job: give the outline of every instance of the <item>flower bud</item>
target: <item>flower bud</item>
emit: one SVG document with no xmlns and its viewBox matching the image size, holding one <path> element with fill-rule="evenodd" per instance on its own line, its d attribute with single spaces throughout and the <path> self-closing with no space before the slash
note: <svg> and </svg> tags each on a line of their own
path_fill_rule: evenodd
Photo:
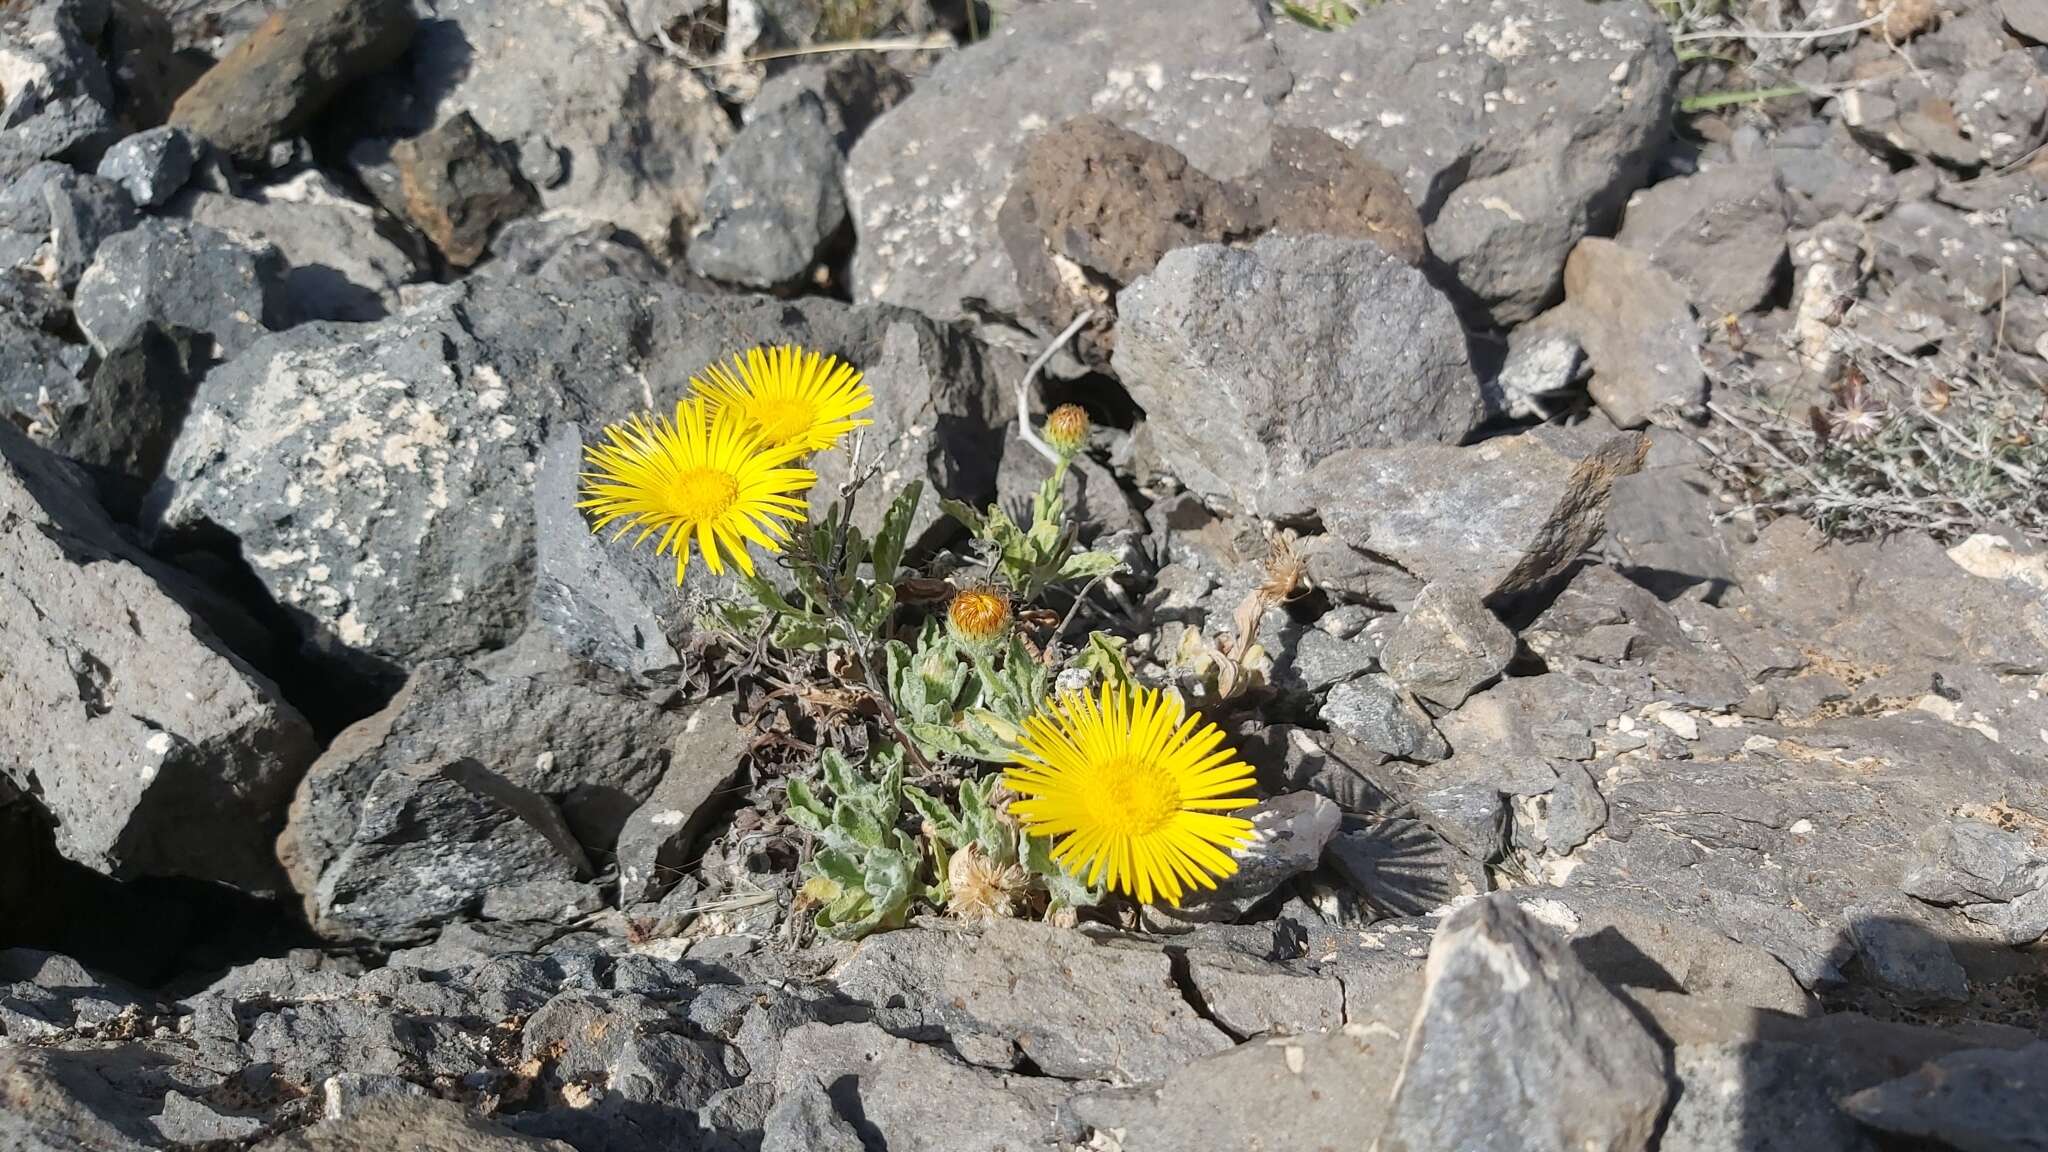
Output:
<svg viewBox="0 0 2048 1152">
<path fill-rule="evenodd" d="M 1062 404 L 1049 414 L 1044 426 L 1044 438 L 1053 449 L 1063 457 L 1070 458 L 1086 447 L 1091 429 L 1089 417 L 1083 408 L 1075 404 Z"/>
<path fill-rule="evenodd" d="M 956 592 L 947 610 L 947 629 L 955 642 L 968 649 L 984 653 L 992 651 L 1006 637 L 1012 622 L 1012 613 L 1009 598 L 1005 592 L 993 586 L 979 586 Z"/>
</svg>

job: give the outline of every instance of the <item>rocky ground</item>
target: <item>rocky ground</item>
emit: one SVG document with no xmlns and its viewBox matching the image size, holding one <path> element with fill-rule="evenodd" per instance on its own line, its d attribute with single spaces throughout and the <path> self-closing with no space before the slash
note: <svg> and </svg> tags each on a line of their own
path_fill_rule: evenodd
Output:
<svg viewBox="0 0 2048 1152">
<path fill-rule="evenodd" d="M 1735 2 L 1022 0 L 13 0 L 0 6 L 0 1025 L 0 1146 L 9 1149 L 1128 1149 L 2040 1149 L 2048 1124 L 2048 253 L 2048 3 L 2037 0 Z M 1013 434 L 1025 362 L 1086 312 L 1031 403 L 1082 403 L 1099 426 L 1070 486 L 1093 544 L 1123 562 L 1080 611 L 1125 639 L 1139 675 L 1205 699 L 1261 773 L 1260 841 L 1222 892 L 1175 915 L 1112 908 L 1069 924 L 925 917 L 853 945 L 813 934 L 795 873 L 806 844 L 780 799 L 828 702 L 741 674 L 696 626 L 711 585 L 671 588 L 667 563 L 596 540 L 576 507 L 580 446 L 601 425 L 671 401 L 704 364 L 758 342 L 822 347 L 864 369 L 886 473 L 976 505 L 1024 500 L 1047 469 Z M 1214 644 L 1276 563 L 1299 566 L 1309 591 L 1257 619 L 1251 691 L 1221 687 Z M 958 543 L 929 501 L 913 542 L 927 555 Z M 788 54 L 857 37 L 864 51 Z"/>
</svg>

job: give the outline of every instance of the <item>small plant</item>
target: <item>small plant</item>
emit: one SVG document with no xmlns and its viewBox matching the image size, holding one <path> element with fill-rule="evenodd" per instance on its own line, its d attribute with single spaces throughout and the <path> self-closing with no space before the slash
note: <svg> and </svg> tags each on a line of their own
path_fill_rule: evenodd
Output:
<svg viewBox="0 0 2048 1152">
<path fill-rule="evenodd" d="M 1359 12 L 1353 5 L 1342 0 L 1280 0 L 1278 7 L 1281 14 L 1309 28 L 1326 32 L 1349 26 L 1357 20 Z M 1375 0 L 1362 0 L 1369 4 Z"/>
<path fill-rule="evenodd" d="M 705 370 L 671 421 L 640 417 L 610 429 L 590 451 L 584 503 L 600 527 L 675 556 L 679 584 L 698 553 L 713 573 L 736 569 L 744 595 L 715 600 L 701 622 L 756 680 L 799 705 L 780 742 L 809 750 L 784 785 L 786 819 L 803 837 L 800 902 L 819 932 L 847 940 L 901 925 L 921 905 L 963 916 L 1072 916 L 1114 888 L 1143 902 L 1171 902 L 1237 867 L 1225 850 L 1246 842 L 1249 823 L 1221 813 L 1248 805 L 1249 769 L 1220 747 L 1221 731 L 1185 713 L 1179 698 L 1137 686 L 1118 637 L 1093 629 L 1076 645 L 1064 637 L 1095 585 L 1118 567 L 1112 554 L 1084 550 L 1062 488 L 1091 431 L 1085 412 L 1069 404 L 1053 411 L 1039 436 L 1020 421 L 1021 435 L 1054 464 L 1022 524 L 997 504 L 980 510 L 946 499 L 941 506 L 970 533 L 960 552 L 912 562 L 912 534 L 924 487 L 915 480 L 893 496 L 869 535 L 856 524 L 856 509 L 875 468 L 862 468 L 859 431 L 873 399 L 852 366 L 794 348 L 757 349 Z M 851 438 L 849 479 L 822 509 L 812 505 L 810 458 Z M 1293 578 L 1255 594 L 1248 619 L 1293 590 Z M 1099 698 L 1053 688 L 1098 685 Z M 1065 600 L 1064 616 L 1045 606 L 1049 596 Z M 978 570 L 973 580 L 937 575 Z"/>
</svg>

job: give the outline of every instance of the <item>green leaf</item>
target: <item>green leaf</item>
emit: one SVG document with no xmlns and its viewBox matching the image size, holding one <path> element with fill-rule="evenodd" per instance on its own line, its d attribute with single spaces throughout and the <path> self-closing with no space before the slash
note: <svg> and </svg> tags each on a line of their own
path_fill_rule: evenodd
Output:
<svg viewBox="0 0 2048 1152">
<path fill-rule="evenodd" d="M 836 638 L 836 629 L 834 625 L 822 619 L 805 616 L 783 616 L 771 636 L 772 644 L 786 652 L 818 651 L 830 646 Z"/>
<path fill-rule="evenodd" d="M 1068 556 L 1060 567 L 1059 576 L 1064 579 L 1091 579 L 1117 570 L 1121 562 L 1111 553 L 1096 551 L 1085 551 Z"/>
<path fill-rule="evenodd" d="M 792 616 L 809 615 L 794 607 L 772 583 L 759 574 L 741 574 L 741 583 L 764 608 L 773 613 Z"/>
<path fill-rule="evenodd" d="M 885 513 L 872 547 L 871 561 L 874 578 L 883 584 L 894 584 L 906 548 L 910 529 L 923 492 L 923 480 L 913 480 L 899 493 Z"/>
<path fill-rule="evenodd" d="M 924 821 L 930 824 L 934 835 L 946 845 L 956 847 L 966 841 L 968 834 L 961 818 L 948 809 L 944 802 L 913 785 L 905 785 L 905 798 Z"/>
<path fill-rule="evenodd" d="M 836 850 L 826 849 L 815 853 L 808 864 L 814 874 L 823 876 L 845 887 L 859 887 L 862 883 L 863 869 L 850 855 Z"/>
<path fill-rule="evenodd" d="M 787 802 L 786 813 L 794 824 L 815 835 L 821 833 L 830 819 L 830 812 L 817 798 L 805 781 L 792 776 L 786 783 Z"/>
<path fill-rule="evenodd" d="M 1114 687 L 1132 687 L 1134 681 L 1125 652 L 1126 640 L 1100 631 L 1090 632 L 1087 643 L 1073 661 L 1074 666 L 1093 672 L 1102 682 Z"/>
<path fill-rule="evenodd" d="M 940 507 L 945 514 L 962 524 L 975 536 L 980 537 L 985 534 L 985 520 L 981 513 L 963 502 L 945 497 L 940 497 Z"/>
<path fill-rule="evenodd" d="M 1026 870 L 1040 877 L 1045 884 L 1054 907 L 1091 907 L 1100 902 L 1105 894 L 1103 889 L 1091 887 L 1068 871 L 1050 856 L 1051 839 L 1022 835 L 1024 843 L 1022 857 Z"/>
</svg>

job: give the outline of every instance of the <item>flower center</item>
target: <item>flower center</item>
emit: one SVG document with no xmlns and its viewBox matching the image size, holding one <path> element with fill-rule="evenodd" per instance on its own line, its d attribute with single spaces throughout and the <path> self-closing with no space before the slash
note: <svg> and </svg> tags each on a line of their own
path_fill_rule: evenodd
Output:
<svg viewBox="0 0 2048 1152">
<path fill-rule="evenodd" d="M 770 447 L 777 447 L 797 441 L 805 436 L 812 430 L 817 418 L 815 406 L 807 400 L 799 397 L 788 397 L 762 400 L 754 405 L 749 415 L 760 428 L 766 445 Z"/>
<path fill-rule="evenodd" d="M 1182 798 L 1178 782 L 1154 763 L 1118 759 L 1095 765 L 1084 793 L 1084 802 L 1093 824 L 1117 836 L 1140 837 L 1156 832 L 1168 824 L 1180 810 Z"/>
<path fill-rule="evenodd" d="M 692 523 L 714 521 L 725 514 L 737 500 L 739 489 L 737 479 L 730 472 L 711 468 L 698 467 L 684 470 L 671 481 L 668 496 L 669 510 L 679 519 Z"/>
</svg>

